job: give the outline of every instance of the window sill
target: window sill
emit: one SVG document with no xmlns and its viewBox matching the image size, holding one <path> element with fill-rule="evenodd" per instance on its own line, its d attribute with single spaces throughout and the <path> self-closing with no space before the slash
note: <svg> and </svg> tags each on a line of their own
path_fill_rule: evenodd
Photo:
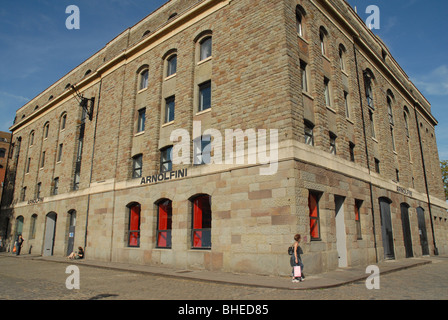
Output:
<svg viewBox="0 0 448 320">
<path fill-rule="evenodd" d="M 171 75 L 166 77 L 165 77 L 164 81 L 167 81 L 171 79 L 176 77 L 177 73 L 175 73 Z"/>
<path fill-rule="evenodd" d="M 198 62 L 197 63 L 198 66 L 205 63 L 210 61 L 211 59 L 212 61 L 212 56 L 209 57 Z"/>
<path fill-rule="evenodd" d="M 211 108 L 208 108 L 208 109 L 200 111 L 195 114 L 195 116 L 201 115 L 206 113 L 211 112 Z"/>
<path fill-rule="evenodd" d="M 373 137 L 371 137 L 374 142 L 379 143 L 377 139 Z"/>
<path fill-rule="evenodd" d="M 346 117 L 346 121 L 347 121 L 352 124 L 354 125 L 354 123 L 351 119 Z"/>
<path fill-rule="evenodd" d="M 134 134 L 134 137 L 137 137 L 142 135 L 146 132 L 144 131 L 139 131 L 141 132 L 136 132 L 138 133 Z"/>
<path fill-rule="evenodd" d="M 302 91 L 302 94 L 314 101 L 314 97 L 311 95 L 306 91 Z"/>
<path fill-rule="evenodd" d="M 297 32 L 297 37 L 307 44 L 309 44 L 309 43 L 303 36 L 298 33 Z"/>
<path fill-rule="evenodd" d="M 335 110 L 330 106 L 327 105 L 326 107 L 327 109 L 335 114 L 336 114 L 336 110 Z"/>
<path fill-rule="evenodd" d="M 175 120 L 168 122 L 163 124 L 162 127 L 162 128 L 165 127 L 169 126 L 173 124 L 174 124 Z"/>
<path fill-rule="evenodd" d="M 146 88 L 140 89 L 138 90 L 137 94 L 139 94 L 149 89 L 148 88 L 147 86 Z"/>
</svg>

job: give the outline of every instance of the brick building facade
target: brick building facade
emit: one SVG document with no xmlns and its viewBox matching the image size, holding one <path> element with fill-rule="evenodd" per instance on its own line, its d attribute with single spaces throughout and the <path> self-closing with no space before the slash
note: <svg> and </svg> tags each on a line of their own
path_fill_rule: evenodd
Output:
<svg viewBox="0 0 448 320">
<path fill-rule="evenodd" d="M 13 150 L 9 164 L 9 186 L 2 203 L 1 232 L 12 241 L 19 232 L 27 239 L 25 250 L 40 254 L 64 256 L 78 246 L 84 247 L 88 259 L 251 273 L 287 275 L 291 272 L 286 250 L 296 233 L 302 234 L 303 259 L 309 273 L 322 272 L 340 267 L 371 264 L 377 261 L 448 252 L 447 216 L 434 128 L 437 124 L 429 103 L 411 82 L 384 45 L 344 1 L 322 0 L 273 0 L 258 2 L 243 0 L 172 0 L 108 43 L 105 47 L 20 109 L 13 125 Z M 220 132 L 223 139 L 227 129 L 254 132 L 260 144 L 260 132 L 278 133 L 278 147 L 271 144 L 266 153 L 279 155 L 275 174 L 259 174 L 267 164 L 250 162 L 248 152 L 244 163 L 233 161 L 220 164 L 193 164 L 197 147 L 206 155 L 207 146 L 228 143 L 212 133 Z M 189 148 L 182 150 L 183 163 L 174 163 L 172 156 L 176 143 L 170 138 L 176 130 L 189 133 L 186 141 Z M 80 108 L 81 95 L 86 108 Z M 203 138 L 212 136 L 213 144 Z M 214 147 L 210 155 L 218 156 Z M 250 138 L 245 144 L 249 150 Z"/>
</svg>

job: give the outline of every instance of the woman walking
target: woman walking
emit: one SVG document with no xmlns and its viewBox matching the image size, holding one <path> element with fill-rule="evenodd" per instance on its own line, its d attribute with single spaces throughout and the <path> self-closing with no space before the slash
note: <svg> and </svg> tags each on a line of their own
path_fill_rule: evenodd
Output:
<svg viewBox="0 0 448 320">
<path fill-rule="evenodd" d="M 301 254 L 303 254 L 302 248 L 300 247 L 299 243 L 301 239 L 301 235 L 297 233 L 294 237 L 295 243 L 294 241 L 293 248 L 293 254 L 292 254 L 290 259 L 290 263 L 293 268 L 292 273 L 293 277 L 292 282 L 299 282 L 304 280 L 303 269 L 304 267 L 301 258 Z M 299 271 L 297 267 L 300 267 L 300 273 Z"/>
</svg>

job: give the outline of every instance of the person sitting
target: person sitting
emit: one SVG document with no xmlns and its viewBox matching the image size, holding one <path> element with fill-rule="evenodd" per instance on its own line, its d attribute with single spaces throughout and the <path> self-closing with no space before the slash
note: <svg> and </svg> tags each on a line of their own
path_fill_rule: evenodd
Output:
<svg viewBox="0 0 448 320">
<path fill-rule="evenodd" d="M 84 255 L 84 251 L 83 251 L 82 247 L 78 247 L 78 252 L 76 253 L 77 252 L 73 252 L 67 257 L 70 259 L 83 259 Z"/>
</svg>

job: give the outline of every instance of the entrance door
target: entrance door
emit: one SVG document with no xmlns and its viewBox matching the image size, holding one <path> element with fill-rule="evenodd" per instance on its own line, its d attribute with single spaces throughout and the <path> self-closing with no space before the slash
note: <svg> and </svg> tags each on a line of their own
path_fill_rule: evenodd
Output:
<svg viewBox="0 0 448 320">
<path fill-rule="evenodd" d="M 76 210 L 75 212 L 74 210 L 69 212 L 69 218 L 68 216 L 69 222 L 68 232 L 67 249 L 67 256 L 71 254 L 73 252 L 74 246 L 75 233 L 76 219 Z"/>
<path fill-rule="evenodd" d="M 406 258 L 414 257 L 413 256 L 412 241 L 411 234 L 409 217 L 409 213 L 408 211 L 409 207 L 406 203 L 402 203 L 401 206 L 401 215 L 403 232 L 404 242 L 406 254 Z"/>
<path fill-rule="evenodd" d="M 335 196 L 335 211 L 336 217 L 335 215 L 336 229 L 336 243 L 338 255 L 338 266 L 343 268 L 348 266 L 347 257 L 346 233 L 345 225 L 344 202 L 345 198 L 340 196 Z"/>
<path fill-rule="evenodd" d="M 420 207 L 417 209 L 418 225 L 420 238 L 420 242 L 422 247 L 422 255 L 429 255 L 429 251 L 427 235 L 426 228 L 425 218 L 424 209 Z"/>
<path fill-rule="evenodd" d="M 43 256 L 52 256 L 53 254 L 54 241 L 56 225 L 56 221 L 57 217 L 56 213 L 52 212 L 48 214 L 47 213 L 46 219 L 45 236 L 44 241 L 44 245 Z"/>
<path fill-rule="evenodd" d="M 384 198 L 380 198 L 381 223 L 382 231 L 382 238 L 383 242 L 384 254 L 385 259 L 395 259 L 394 250 L 393 234 L 391 218 L 390 207 L 390 200 Z"/>
</svg>

